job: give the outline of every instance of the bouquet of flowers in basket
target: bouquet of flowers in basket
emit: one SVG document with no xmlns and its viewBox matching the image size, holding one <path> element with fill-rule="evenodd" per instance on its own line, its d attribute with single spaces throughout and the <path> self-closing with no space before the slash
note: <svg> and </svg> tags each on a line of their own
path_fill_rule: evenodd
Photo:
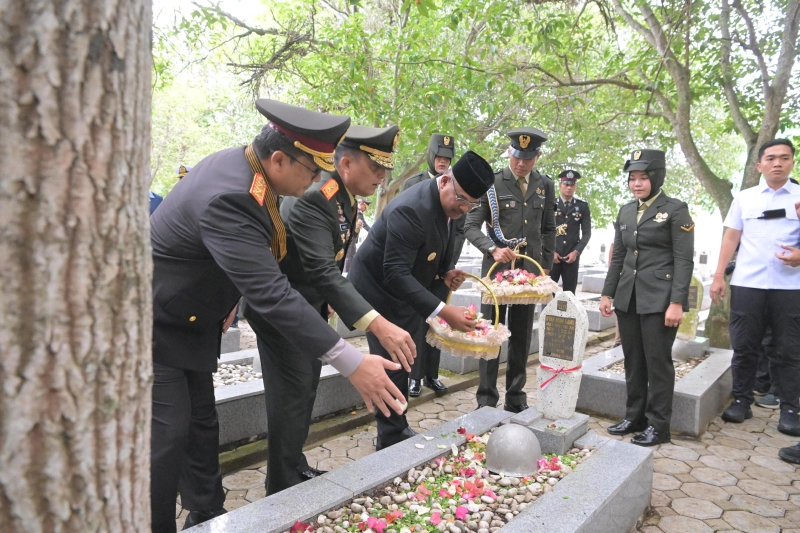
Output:
<svg viewBox="0 0 800 533">
<path fill-rule="evenodd" d="M 447 351 L 454 355 L 462 357 L 472 357 L 490 359 L 498 357 L 501 345 L 510 337 L 510 332 L 506 326 L 502 324 L 492 325 L 490 321 L 486 320 L 474 304 L 470 304 L 465 315 L 469 319 L 477 320 L 476 330 L 469 332 L 464 332 L 450 328 L 446 321 L 437 317 L 428 318 L 429 329 L 426 340 L 431 345 Z"/>
<path fill-rule="evenodd" d="M 557 284 L 547 274 L 538 275 L 523 269 L 510 269 L 493 274 L 482 279 L 490 286 L 500 304 L 522 304 L 547 303 L 551 301 L 554 293 L 560 290 Z M 483 303 L 493 303 L 492 295 L 480 284 L 477 289 L 483 293 L 482 298 Z"/>
</svg>

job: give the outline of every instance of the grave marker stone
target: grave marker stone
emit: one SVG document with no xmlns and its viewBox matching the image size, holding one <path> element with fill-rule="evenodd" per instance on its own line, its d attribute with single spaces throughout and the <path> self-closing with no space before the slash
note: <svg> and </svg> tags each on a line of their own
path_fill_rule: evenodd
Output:
<svg viewBox="0 0 800 533">
<path fill-rule="evenodd" d="M 682 340 L 689 341 L 695 339 L 699 320 L 698 314 L 701 308 L 703 299 L 704 291 L 703 283 L 694 275 L 690 282 L 688 303 L 689 311 L 684 313 L 682 322 L 678 329 L 677 338 Z"/>
<path fill-rule="evenodd" d="M 588 321 L 586 313 L 576 297 L 570 292 L 561 292 L 548 304 L 539 317 L 540 345 L 540 367 L 537 371 L 537 382 L 539 386 L 537 408 L 549 420 L 568 419 L 574 415 L 582 375 L 581 371 L 588 334 Z"/>
</svg>

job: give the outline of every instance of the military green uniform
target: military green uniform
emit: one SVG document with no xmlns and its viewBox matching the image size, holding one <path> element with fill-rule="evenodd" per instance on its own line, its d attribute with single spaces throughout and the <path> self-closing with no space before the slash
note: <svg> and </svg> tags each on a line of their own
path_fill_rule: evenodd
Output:
<svg viewBox="0 0 800 533">
<path fill-rule="evenodd" d="M 621 207 L 616 222 L 614 251 L 602 294 L 613 299 L 618 319 L 625 361 L 627 396 L 626 419 L 639 426 L 645 422 L 668 440 L 674 385 L 674 370 L 671 354 L 678 327 L 665 327 L 665 313 L 671 302 L 682 304 L 684 311 L 688 310 L 688 293 L 693 270 L 694 226 L 686 203 L 658 192 L 648 207 L 643 206 L 641 217 L 637 220 L 641 201 L 635 200 Z M 663 152 L 652 150 L 634 152 L 633 161 L 663 161 Z M 644 170 L 634 166 L 632 170 Z"/>
<path fill-rule="evenodd" d="M 285 198 L 279 211 L 286 227 L 287 241 L 287 254 L 280 266 L 290 283 L 322 317 L 327 318 L 329 304 L 347 327 L 365 329 L 378 314 L 342 274 L 347 249 L 354 244 L 357 216 L 357 203 L 347 190 L 338 172 L 325 175 L 300 198 Z M 266 485 L 268 494 L 273 494 L 319 474 L 318 470 L 310 468 L 302 450 L 308 434 L 321 368 L 320 360 L 305 358 L 279 330 L 246 309 L 245 316 L 257 335 L 259 353 L 262 363 L 268 423 L 268 460 Z M 368 145 L 373 137 L 387 138 L 390 146 L 398 131 L 396 126 L 381 129 L 352 126 L 342 144 L 347 145 L 355 139 Z"/>
<path fill-rule="evenodd" d="M 530 257 L 539 263 L 544 270 L 552 267 L 555 242 L 555 192 L 553 182 L 548 176 L 533 170 L 529 174 L 524 197 L 517 177 L 507 167 L 495 172 L 494 188 L 481 198 L 481 207 L 466 215 L 465 230 L 466 238 L 484 254 L 482 265 L 482 276 L 486 275 L 495 262 L 490 252 L 496 247 L 514 247 L 518 241 L 524 238 L 524 244 L 520 245 L 519 253 Z M 526 395 L 523 389 L 526 382 L 526 368 L 529 352 L 535 305 L 513 305 L 508 308 L 508 326 L 511 332 L 509 348 L 505 403 L 513 409 L 526 407 Z M 497 406 L 499 395 L 496 385 L 499 364 L 499 359 L 488 360 L 482 359 L 480 363 L 480 383 L 476 397 L 479 405 Z M 542 132 L 533 128 L 522 128 L 508 133 L 516 157 L 533 152 L 538 153 L 538 148 L 547 138 Z M 538 269 L 528 261 L 516 261 L 515 268 L 522 268 L 539 274 Z M 494 319 L 494 306 L 482 305 L 483 315 Z M 499 272 L 512 268 L 510 263 L 498 265 L 494 272 Z M 500 318 L 506 317 L 506 306 L 500 306 Z M 497 206 L 497 219 L 492 215 L 491 203 Z M 482 230 L 485 223 L 488 229 L 485 235 Z"/>
<path fill-rule="evenodd" d="M 449 158 L 452 163 L 455 153 L 455 139 L 452 135 L 432 134 L 427 151 L 427 160 L 428 168 L 417 174 L 413 175 L 406 180 L 401 189 L 402 193 L 417 184 L 426 180 L 435 178 L 437 174 L 434 163 L 437 156 Z M 423 346 L 418 346 L 418 354 L 410 375 L 410 380 L 422 380 L 426 377 L 430 384 L 439 378 L 438 373 L 441 353 L 439 349 L 424 342 Z M 465 242 L 464 227 L 466 216 L 452 221 L 452 229 L 455 233 L 455 239 L 452 264 L 454 265 L 458 262 Z M 442 280 L 435 280 L 432 284 L 430 290 L 440 300 L 445 301 L 450 291 Z M 423 320 L 423 328 L 427 334 L 428 325 Z"/>
</svg>

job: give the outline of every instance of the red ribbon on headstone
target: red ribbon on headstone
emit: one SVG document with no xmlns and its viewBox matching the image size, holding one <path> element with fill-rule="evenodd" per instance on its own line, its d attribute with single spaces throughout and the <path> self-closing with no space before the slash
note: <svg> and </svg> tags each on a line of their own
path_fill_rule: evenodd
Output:
<svg viewBox="0 0 800 533">
<path fill-rule="evenodd" d="M 582 364 L 571 368 L 562 367 L 558 368 L 551 367 L 545 364 L 540 364 L 541 368 L 547 371 L 553 372 L 554 375 L 545 381 L 540 385 L 540 389 L 544 389 L 555 379 L 561 374 L 565 374 L 574 372 L 579 370 L 582 368 Z"/>
</svg>

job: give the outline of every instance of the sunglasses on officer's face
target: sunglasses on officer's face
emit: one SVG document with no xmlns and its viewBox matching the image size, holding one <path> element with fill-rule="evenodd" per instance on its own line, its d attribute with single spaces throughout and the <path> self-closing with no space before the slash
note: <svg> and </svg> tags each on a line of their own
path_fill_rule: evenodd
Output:
<svg viewBox="0 0 800 533">
<path fill-rule="evenodd" d="M 285 154 L 291 159 L 305 168 L 311 172 L 312 172 L 312 178 L 316 178 L 322 171 L 323 169 L 320 167 L 316 167 L 316 170 L 309 167 L 304 164 L 296 158 L 291 155 L 287 153 Z"/>
</svg>

